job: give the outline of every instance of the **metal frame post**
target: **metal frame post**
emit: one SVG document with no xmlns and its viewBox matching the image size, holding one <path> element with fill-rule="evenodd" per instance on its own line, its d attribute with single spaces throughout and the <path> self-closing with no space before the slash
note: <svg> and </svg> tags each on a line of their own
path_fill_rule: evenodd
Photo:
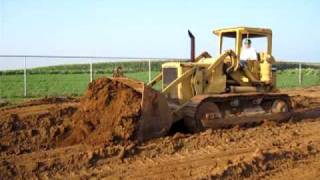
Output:
<svg viewBox="0 0 320 180">
<path fill-rule="evenodd" d="M 25 55 L 24 60 L 24 97 L 28 96 L 27 95 L 27 58 Z"/>
<path fill-rule="evenodd" d="M 302 65 L 303 64 L 299 63 L 299 85 L 303 84 L 302 83 Z"/>
<path fill-rule="evenodd" d="M 92 59 L 90 62 L 90 82 L 94 81 L 93 80 L 93 68 Z"/>
</svg>

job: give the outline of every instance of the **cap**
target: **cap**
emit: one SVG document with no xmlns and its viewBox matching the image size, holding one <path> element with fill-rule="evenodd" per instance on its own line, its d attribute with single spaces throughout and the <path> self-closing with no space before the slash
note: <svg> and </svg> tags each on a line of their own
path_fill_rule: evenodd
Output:
<svg viewBox="0 0 320 180">
<path fill-rule="evenodd" d="M 251 44 L 251 40 L 247 38 L 246 38 L 244 42 L 244 44 Z"/>
</svg>

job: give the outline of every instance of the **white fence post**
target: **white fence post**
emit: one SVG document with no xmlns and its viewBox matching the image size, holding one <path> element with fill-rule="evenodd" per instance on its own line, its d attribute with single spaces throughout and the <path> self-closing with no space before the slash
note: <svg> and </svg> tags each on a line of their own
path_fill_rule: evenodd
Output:
<svg viewBox="0 0 320 180">
<path fill-rule="evenodd" d="M 27 95 L 27 58 L 25 55 L 24 60 L 24 97 L 28 96 Z"/>
<path fill-rule="evenodd" d="M 151 82 L 151 59 L 149 59 L 149 82 Z"/>
<path fill-rule="evenodd" d="M 302 83 L 302 66 L 300 62 L 299 64 L 299 85 L 303 84 Z"/>
<path fill-rule="evenodd" d="M 90 62 L 90 82 L 94 81 L 93 80 L 93 68 L 92 59 Z"/>
</svg>

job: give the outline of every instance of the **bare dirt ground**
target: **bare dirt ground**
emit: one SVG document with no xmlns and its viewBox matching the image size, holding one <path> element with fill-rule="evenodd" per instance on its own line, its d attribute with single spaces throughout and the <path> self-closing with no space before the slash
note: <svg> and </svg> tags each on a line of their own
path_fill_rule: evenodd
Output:
<svg viewBox="0 0 320 180">
<path fill-rule="evenodd" d="M 165 137 L 154 139 L 140 144 L 134 140 L 134 122 L 139 111 L 138 107 L 128 99 L 121 99 L 123 93 L 134 99 L 141 98 L 123 86 L 120 94 L 113 92 L 113 86 L 109 87 L 107 91 L 101 91 L 103 81 L 90 88 L 81 100 L 70 98 L 50 98 L 32 101 L 13 107 L 0 107 L 0 179 L 29 179 L 33 178 L 48 179 L 87 179 L 91 178 L 120 179 L 236 179 L 240 178 L 257 179 L 316 179 L 320 177 L 320 118 L 312 119 L 294 120 L 284 123 L 266 122 L 258 126 L 250 127 L 235 127 L 231 129 L 211 130 L 196 134 L 188 134 L 178 133 Z M 292 96 L 294 109 L 300 110 L 320 107 L 320 86 L 301 89 L 284 90 Z M 106 103 L 111 105 L 115 99 L 124 106 L 119 109 L 125 112 L 122 118 L 117 118 L 120 112 L 114 107 L 110 109 L 100 109 L 98 115 L 107 116 L 114 119 L 111 124 L 102 127 L 106 120 L 97 118 L 93 110 Z M 100 102 L 95 95 L 100 94 L 109 100 Z M 130 105 L 131 109 L 124 109 L 125 105 Z M 125 124 L 122 119 L 126 119 Z M 106 138 L 96 138 L 101 136 Z"/>
</svg>

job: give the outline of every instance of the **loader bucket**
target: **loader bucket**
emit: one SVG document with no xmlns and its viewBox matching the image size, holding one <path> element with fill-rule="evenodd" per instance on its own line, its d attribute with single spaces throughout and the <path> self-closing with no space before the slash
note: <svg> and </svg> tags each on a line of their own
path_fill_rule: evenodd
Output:
<svg viewBox="0 0 320 180">
<path fill-rule="evenodd" d="M 141 106 L 141 117 L 138 123 L 138 126 L 136 134 L 139 141 L 142 141 L 157 137 L 160 137 L 166 135 L 170 129 L 172 124 L 172 120 L 167 101 L 165 97 L 159 92 L 144 84 L 143 82 L 136 80 L 123 77 L 112 78 L 113 80 L 126 85 L 142 95 Z"/>
</svg>

